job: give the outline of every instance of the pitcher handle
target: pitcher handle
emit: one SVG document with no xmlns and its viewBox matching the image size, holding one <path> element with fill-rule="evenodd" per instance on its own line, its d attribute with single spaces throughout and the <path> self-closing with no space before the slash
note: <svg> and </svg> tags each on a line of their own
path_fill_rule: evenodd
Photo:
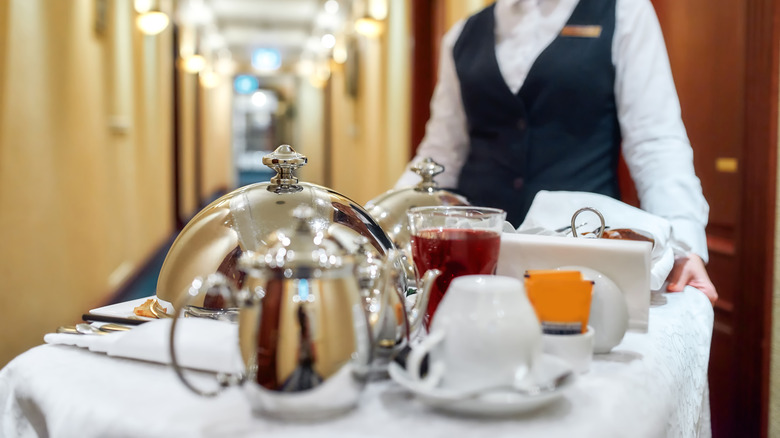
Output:
<svg viewBox="0 0 780 438">
<path fill-rule="evenodd" d="M 186 376 L 183 368 L 180 364 L 177 355 L 175 347 L 175 333 L 178 320 L 183 317 L 184 310 L 199 293 L 208 288 L 226 286 L 230 293 L 232 301 L 236 302 L 234 290 L 229 284 L 229 280 L 223 274 L 212 274 L 204 282 L 201 278 L 196 278 L 189 290 L 179 301 L 174 309 L 174 317 L 171 324 L 171 328 L 169 336 L 169 349 L 171 360 L 171 364 L 176 374 L 182 383 L 190 390 L 196 394 L 205 397 L 213 397 L 219 394 L 228 387 L 242 385 L 246 379 L 244 374 L 218 373 L 216 379 L 219 386 L 216 390 L 210 391 L 201 389 L 195 386 Z"/>
</svg>

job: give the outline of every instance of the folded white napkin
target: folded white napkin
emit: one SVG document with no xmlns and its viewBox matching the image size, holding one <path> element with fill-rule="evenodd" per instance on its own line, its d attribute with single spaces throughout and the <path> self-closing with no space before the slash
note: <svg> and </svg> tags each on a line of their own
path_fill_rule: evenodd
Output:
<svg viewBox="0 0 780 438">
<path fill-rule="evenodd" d="M 606 225 L 612 229 L 627 228 L 644 231 L 652 235 L 655 242 L 651 255 L 650 290 L 659 290 L 663 285 L 674 264 L 674 252 L 672 244 L 672 228 L 669 221 L 604 195 L 585 192 L 547 191 L 540 191 L 536 196 L 524 221 L 517 229 L 518 233 L 553 235 L 563 235 L 572 232 L 568 229 L 562 233 L 557 231 L 570 225 L 573 214 L 582 207 L 591 207 L 597 210 L 603 215 Z M 578 224 L 587 220 L 588 226 L 584 227 L 588 232 L 597 229 L 600 224 L 594 213 L 584 212 L 577 219 Z"/>
<path fill-rule="evenodd" d="M 215 372 L 227 372 L 234 373 L 242 370 L 238 345 L 238 325 L 232 323 L 200 318 L 184 318 L 177 321 L 176 334 L 176 344 L 177 360 L 182 367 Z M 88 335 L 52 333 L 44 335 L 44 342 L 51 344 L 72 345 L 113 356 L 167 364 L 171 364 L 169 346 L 171 319 L 150 321 L 124 332 L 116 332 L 105 335 Z"/>
</svg>

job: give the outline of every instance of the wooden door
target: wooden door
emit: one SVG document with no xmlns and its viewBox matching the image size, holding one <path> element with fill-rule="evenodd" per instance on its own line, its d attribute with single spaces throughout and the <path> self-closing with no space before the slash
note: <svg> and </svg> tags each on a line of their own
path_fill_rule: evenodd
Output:
<svg viewBox="0 0 780 438">
<path fill-rule="evenodd" d="M 710 259 L 708 271 L 721 297 L 715 306 L 715 320 L 709 372 L 713 436 L 718 437 L 749 436 L 767 436 L 768 375 L 774 231 L 775 177 L 775 150 L 777 146 L 777 30 L 772 23 L 778 9 L 776 0 L 653 0 L 665 37 L 685 123 L 695 154 L 695 166 L 711 209 L 707 231 Z"/>
</svg>

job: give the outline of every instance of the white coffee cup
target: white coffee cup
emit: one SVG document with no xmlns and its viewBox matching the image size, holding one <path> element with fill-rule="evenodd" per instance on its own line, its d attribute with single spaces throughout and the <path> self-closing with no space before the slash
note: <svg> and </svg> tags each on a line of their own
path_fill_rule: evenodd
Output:
<svg viewBox="0 0 780 438">
<path fill-rule="evenodd" d="M 476 390 L 522 382 L 530 373 L 534 363 L 541 354 L 541 328 L 537 317 L 526 295 L 523 283 L 514 277 L 487 275 L 468 275 L 455 278 L 451 283 L 434 316 L 429 335 L 419 344 L 413 347 L 406 361 L 407 372 L 422 385 L 430 388 L 438 386 L 449 389 L 464 390 Z M 427 353 L 429 357 L 428 374 L 420 377 L 420 364 Z"/>
</svg>

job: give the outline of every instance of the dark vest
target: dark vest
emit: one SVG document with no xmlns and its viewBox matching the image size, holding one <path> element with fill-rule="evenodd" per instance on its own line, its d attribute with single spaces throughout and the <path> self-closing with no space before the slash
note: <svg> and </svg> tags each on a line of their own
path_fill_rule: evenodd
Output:
<svg viewBox="0 0 780 438">
<path fill-rule="evenodd" d="M 601 34 L 597 37 L 559 35 L 534 62 L 525 81 L 517 94 L 513 94 L 502 77 L 495 57 L 494 4 L 468 19 L 453 49 L 454 62 L 459 80 L 470 140 L 470 151 L 458 181 L 458 189 L 475 205 L 498 207 L 507 211 L 509 221 L 518 226 L 524 218 L 536 193 L 541 190 L 565 190 L 594 192 L 618 198 L 617 168 L 621 138 L 614 93 L 615 70 L 612 61 L 612 42 L 615 25 L 615 0 L 580 0 L 566 26 L 601 26 Z"/>
</svg>

